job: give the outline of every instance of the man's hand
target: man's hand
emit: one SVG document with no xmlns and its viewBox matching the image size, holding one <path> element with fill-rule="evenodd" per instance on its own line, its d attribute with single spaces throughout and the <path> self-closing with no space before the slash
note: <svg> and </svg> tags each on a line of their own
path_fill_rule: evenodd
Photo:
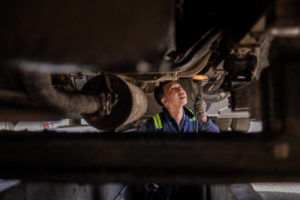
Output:
<svg viewBox="0 0 300 200">
<path fill-rule="evenodd" d="M 196 100 L 195 104 L 194 105 L 194 109 L 196 113 L 197 116 L 199 116 L 202 123 L 206 123 L 207 122 L 206 111 L 206 103 L 203 98 Z"/>
</svg>

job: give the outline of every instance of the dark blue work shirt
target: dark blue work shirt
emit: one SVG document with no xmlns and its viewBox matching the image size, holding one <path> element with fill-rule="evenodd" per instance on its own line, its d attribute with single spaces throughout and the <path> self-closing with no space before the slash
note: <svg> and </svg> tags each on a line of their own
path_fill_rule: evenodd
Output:
<svg viewBox="0 0 300 200">
<path fill-rule="evenodd" d="M 145 132 L 160 132 L 179 133 L 196 132 L 196 123 L 199 123 L 198 130 L 201 131 L 219 133 L 219 129 L 217 125 L 212 122 L 209 117 L 206 123 L 202 124 L 200 120 L 196 120 L 193 110 L 189 110 L 183 106 L 183 118 L 179 126 L 173 117 L 169 113 L 165 107 L 162 112 L 153 116 L 153 117 L 146 121 L 146 123 L 141 127 L 140 131 Z M 146 185 L 145 200 L 169 199 L 171 195 L 173 187 L 172 185 L 164 184 L 164 185 L 152 183 Z"/>
<path fill-rule="evenodd" d="M 193 110 L 188 110 L 187 108 L 183 107 L 184 112 L 183 113 L 183 119 L 179 126 L 178 125 L 174 118 L 170 115 L 166 108 L 165 109 L 164 107 L 162 112 L 154 116 L 148 120 L 146 122 L 142 127 L 140 131 L 145 132 L 165 132 L 178 133 L 195 132 L 196 130 L 196 121 L 199 123 L 198 130 L 201 131 L 219 133 L 219 129 L 217 125 L 213 123 L 211 119 L 209 117 L 207 122 L 203 124 L 200 120 L 196 120 Z"/>
</svg>

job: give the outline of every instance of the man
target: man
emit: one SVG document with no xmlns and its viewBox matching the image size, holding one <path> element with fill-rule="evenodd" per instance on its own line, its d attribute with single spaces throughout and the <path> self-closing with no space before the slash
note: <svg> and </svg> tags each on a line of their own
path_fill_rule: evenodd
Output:
<svg viewBox="0 0 300 200">
<path fill-rule="evenodd" d="M 201 131 L 218 133 L 219 129 L 217 125 L 212 122 L 210 118 L 207 117 L 205 112 L 206 108 L 206 104 L 203 99 L 197 102 L 194 107 L 194 111 L 190 109 L 190 110 L 184 107 L 187 103 L 187 95 L 184 89 L 177 82 L 171 81 L 165 81 L 155 88 L 154 95 L 156 100 L 159 105 L 163 106 L 163 111 L 160 113 L 155 115 L 144 124 L 141 129 L 142 132 L 166 132 L 177 133 L 196 132 Z M 146 185 L 145 200 L 169 200 L 174 189 L 174 186 L 166 184 L 160 184 L 152 183 Z M 197 113 L 200 119 L 196 117 Z"/>
<path fill-rule="evenodd" d="M 187 95 L 184 89 L 177 82 L 173 81 L 164 81 L 166 82 L 161 82 L 159 86 L 155 88 L 154 95 L 156 100 L 159 105 L 163 106 L 163 110 L 161 113 L 157 114 L 150 119 L 142 126 L 141 131 L 144 132 L 169 132 L 176 133 L 197 132 L 197 126 L 199 131 L 212 132 L 218 133 L 219 129 L 217 125 L 212 122 L 210 118 L 207 117 L 205 112 L 206 108 L 206 104 L 203 99 L 198 102 L 194 107 L 194 111 L 190 109 L 185 108 L 184 106 L 187 102 Z M 200 119 L 196 119 L 196 114 L 200 115 Z"/>
</svg>

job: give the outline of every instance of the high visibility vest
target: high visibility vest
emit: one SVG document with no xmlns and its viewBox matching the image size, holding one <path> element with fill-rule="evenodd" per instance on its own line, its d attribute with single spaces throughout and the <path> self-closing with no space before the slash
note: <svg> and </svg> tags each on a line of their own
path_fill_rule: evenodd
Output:
<svg viewBox="0 0 300 200">
<path fill-rule="evenodd" d="M 163 129 L 163 124 L 160 117 L 159 113 L 155 114 L 157 115 L 152 116 L 152 120 L 153 119 L 156 130 L 160 130 Z M 193 115 L 194 117 L 189 119 L 190 122 L 195 121 L 196 121 L 196 118 L 194 113 L 192 109 L 189 109 L 189 110 Z"/>
<path fill-rule="evenodd" d="M 157 114 L 152 117 L 154 122 L 155 128 L 158 129 L 163 129 L 162 123 L 161 120 L 159 113 Z"/>
</svg>

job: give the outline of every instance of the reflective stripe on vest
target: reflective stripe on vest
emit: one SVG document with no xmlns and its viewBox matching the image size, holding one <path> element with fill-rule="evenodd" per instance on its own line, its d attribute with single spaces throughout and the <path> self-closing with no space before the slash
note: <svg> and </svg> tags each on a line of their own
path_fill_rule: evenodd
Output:
<svg viewBox="0 0 300 200">
<path fill-rule="evenodd" d="M 189 119 L 189 121 L 196 121 L 195 115 L 192 109 L 189 109 L 189 110 L 193 115 L 194 117 Z"/>
<path fill-rule="evenodd" d="M 157 129 L 162 129 L 163 128 L 161 120 L 159 114 L 156 114 L 156 115 L 152 117 L 155 125 L 156 130 Z"/>
<path fill-rule="evenodd" d="M 156 129 L 163 129 L 163 128 L 160 116 L 161 115 L 157 114 L 153 116 L 152 116 L 154 123 Z M 189 109 L 189 110 L 193 115 L 194 117 L 189 119 L 190 122 L 195 121 L 196 121 L 196 118 L 194 113 L 192 109 Z"/>
</svg>

